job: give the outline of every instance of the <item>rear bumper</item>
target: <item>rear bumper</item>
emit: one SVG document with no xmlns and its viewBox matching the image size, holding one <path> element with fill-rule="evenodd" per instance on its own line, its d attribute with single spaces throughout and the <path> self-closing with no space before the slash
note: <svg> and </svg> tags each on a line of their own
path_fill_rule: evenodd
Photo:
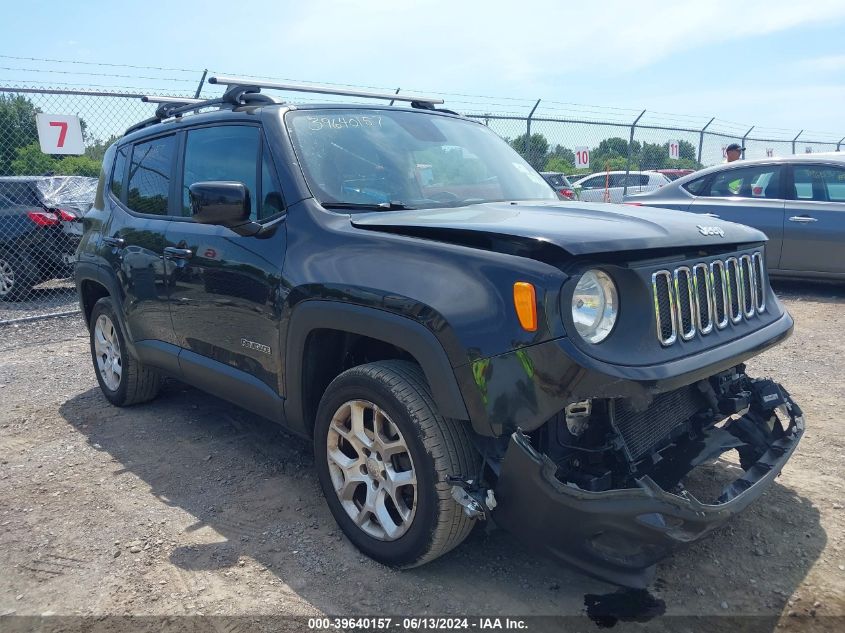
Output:
<svg viewBox="0 0 845 633">
<path fill-rule="evenodd" d="M 805 430 L 801 409 L 788 397 L 789 425 L 784 419 L 785 434 L 770 444 L 768 450 L 737 479 L 728 485 L 714 504 L 701 503 L 686 491 L 683 496 L 666 491 L 648 477 L 637 480 L 638 488 L 591 492 L 563 483 L 555 477 L 557 466 L 547 457 L 536 452 L 525 435 L 518 431 L 513 434 L 503 462 L 495 493 L 499 503 L 493 515 L 496 523 L 560 560 L 578 567 L 587 573 L 616 584 L 638 588 L 645 588 L 654 579 L 655 563 L 679 546 L 699 539 L 745 508 L 769 486 L 791 456 Z"/>
</svg>

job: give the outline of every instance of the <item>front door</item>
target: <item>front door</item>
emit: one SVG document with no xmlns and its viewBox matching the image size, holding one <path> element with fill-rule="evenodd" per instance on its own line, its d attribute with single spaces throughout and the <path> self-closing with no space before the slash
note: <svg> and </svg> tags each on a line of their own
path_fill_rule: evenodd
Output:
<svg viewBox="0 0 845 633">
<path fill-rule="evenodd" d="M 173 221 L 168 229 L 165 256 L 173 265 L 170 293 L 171 318 L 178 345 L 184 349 L 180 354 L 180 365 L 187 376 L 194 372 L 194 383 L 203 385 L 206 377 L 227 373 L 235 382 L 256 379 L 276 393 L 280 393 L 279 313 L 276 299 L 286 247 L 286 236 L 282 199 L 269 153 L 263 143 L 261 129 L 254 125 L 227 125 L 189 129 L 184 136 L 181 188 L 182 217 Z M 199 224 L 192 221 L 188 187 L 199 181 L 236 181 L 245 184 L 250 194 L 253 221 L 268 222 L 273 228 L 267 235 L 247 237 L 221 226 Z"/>
<path fill-rule="evenodd" d="M 793 165 L 793 199 L 786 202 L 786 221 L 784 227 L 784 242 L 781 268 L 790 271 L 829 273 L 845 273 L 845 167 L 819 164 Z"/>
</svg>

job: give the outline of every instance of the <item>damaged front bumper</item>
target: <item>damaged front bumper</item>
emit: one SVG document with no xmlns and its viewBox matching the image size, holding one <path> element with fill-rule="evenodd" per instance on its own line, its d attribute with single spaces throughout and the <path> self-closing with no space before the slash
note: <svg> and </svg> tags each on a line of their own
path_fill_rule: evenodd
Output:
<svg viewBox="0 0 845 633">
<path fill-rule="evenodd" d="M 713 503 L 703 503 L 682 487 L 669 493 L 647 475 L 635 480 L 637 487 L 591 492 L 556 478 L 558 465 L 532 447 L 529 437 L 517 430 L 511 437 L 495 489 L 499 504 L 493 514 L 496 523 L 531 544 L 541 547 L 557 558 L 601 579 L 625 586 L 644 589 L 654 578 L 655 564 L 678 546 L 701 538 L 758 498 L 780 472 L 796 447 L 804 431 L 803 413 L 783 389 L 785 404 L 778 409 L 783 431 L 751 465 L 747 464 L 741 476 L 730 483 Z M 718 445 L 727 431 L 714 426 L 708 432 L 713 440 L 709 446 Z M 712 459 L 738 444 L 723 443 L 722 450 L 710 451 L 706 457 Z M 747 422 L 756 414 L 753 407 L 738 422 Z"/>
</svg>

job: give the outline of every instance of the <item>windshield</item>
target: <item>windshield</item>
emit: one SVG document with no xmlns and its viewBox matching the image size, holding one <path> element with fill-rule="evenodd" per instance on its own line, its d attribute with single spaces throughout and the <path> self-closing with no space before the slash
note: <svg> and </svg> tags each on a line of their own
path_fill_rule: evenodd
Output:
<svg viewBox="0 0 845 633">
<path fill-rule="evenodd" d="M 556 196 L 542 177 L 505 142 L 485 126 L 464 120 L 411 111 L 364 109 L 291 111 L 286 115 L 291 139 L 312 193 L 324 205 L 372 206 L 421 208 L 454 206 L 508 200 L 556 200 Z"/>
</svg>

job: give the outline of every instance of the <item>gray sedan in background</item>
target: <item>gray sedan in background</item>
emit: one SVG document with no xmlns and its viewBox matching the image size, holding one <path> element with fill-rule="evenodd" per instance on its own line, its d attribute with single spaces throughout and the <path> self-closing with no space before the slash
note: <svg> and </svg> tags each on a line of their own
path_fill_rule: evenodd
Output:
<svg viewBox="0 0 845 633">
<path fill-rule="evenodd" d="M 819 153 L 745 161 L 737 161 L 697 171 L 654 191 L 626 196 L 624 202 L 704 214 L 701 231 L 718 224 L 719 219 L 749 225 L 763 231 L 769 238 L 766 248 L 767 267 L 771 275 L 795 277 L 845 279 L 845 153 Z"/>
</svg>

